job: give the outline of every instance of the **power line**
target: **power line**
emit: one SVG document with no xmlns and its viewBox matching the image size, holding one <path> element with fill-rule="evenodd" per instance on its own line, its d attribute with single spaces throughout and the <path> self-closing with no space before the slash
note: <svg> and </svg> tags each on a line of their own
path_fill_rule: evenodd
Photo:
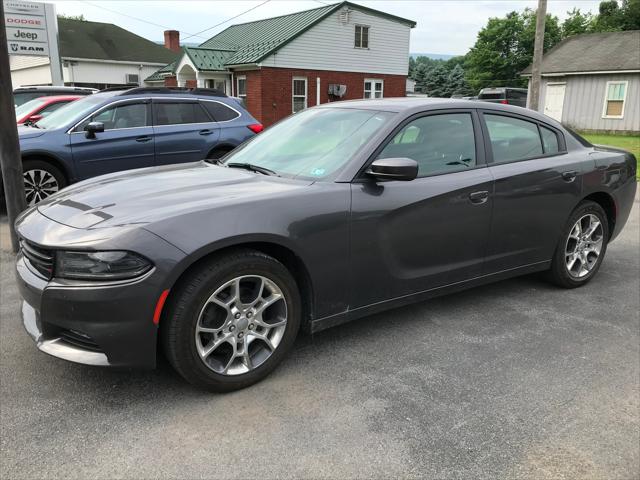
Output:
<svg viewBox="0 0 640 480">
<path fill-rule="evenodd" d="M 142 19 L 114 10 L 93 3 L 86 0 L 83 0 L 83 2 L 96 8 L 102 9 L 122 16 L 130 18 L 134 20 L 154 26 L 162 28 L 166 30 L 172 30 L 175 28 L 162 25 L 158 24 Z M 189 35 L 187 38 L 193 37 L 194 36 L 198 36 L 198 34 L 190 34 L 187 32 L 180 32 Z M 199 37 L 205 39 L 205 37 Z"/>
<path fill-rule="evenodd" d="M 257 5 L 230 18 L 204 30 L 200 31 L 195 34 L 190 35 L 184 38 L 186 39 L 190 38 L 194 36 L 199 36 L 200 34 L 213 29 L 228 22 L 237 18 L 268 3 L 271 0 L 265 0 L 265 1 Z M 204 37 L 199 37 L 202 38 Z"/>
</svg>

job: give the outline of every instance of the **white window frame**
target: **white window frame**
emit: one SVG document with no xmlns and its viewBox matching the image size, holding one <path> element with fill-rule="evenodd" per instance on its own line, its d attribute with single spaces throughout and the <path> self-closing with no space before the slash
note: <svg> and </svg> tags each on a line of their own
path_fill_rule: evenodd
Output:
<svg viewBox="0 0 640 480">
<path fill-rule="evenodd" d="M 371 29 L 369 25 L 357 24 L 354 27 L 354 48 L 359 49 L 363 49 L 367 50 L 369 49 L 370 41 L 370 33 Z M 362 29 L 366 28 L 367 30 L 367 45 L 366 47 L 362 46 L 362 35 L 363 31 L 361 31 L 360 43 L 360 47 L 356 43 L 356 36 L 357 28 L 361 28 Z"/>
<path fill-rule="evenodd" d="M 363 85 L 364 87 L 363 98 L 368 99 L 375 99 L 375 84 L 379 82 L 382 86 L 381 91 L 381 97 L 379 98 L 384 98 L 384 80 L 382 79 L 366 78 L 365 77 Z M 371 95 L 370 97 L 366 97 L 367 90 L 366 89 L 366 84 L 367 82 L 371 82 L 372 89 L 368 91 L 372 94 Z"/>
<path fill-rule="evenodd" d="M 236 96 L 245 100 L 246 100 L 247 94 L 247 78 L 245 75 L 241 75 L 236 77 Z M 240 80 L 244 80 L 245 84 L 245 92 L 244 94 L 240 94 L 239 83 L 240 85 Z"/>
<path fill-rule="evenodd" d="M 624 119 L 624 112 L 626 104 L 626 100 L 628 92 L 628 81 L 606 81 L 605 91 L 602 114 L 602 118 L 609 119 Z M 607 109 L 609 87 L 613 84 L 624 84 L 624 96 L 622 102 L 623 102 L 622 106 L 621 115 L 606 115 Z"/>
<path fill-rule="evenodd" d="M 308 107 L 308 82 L 307 77 L 293 77 L 291 85 L 292 87 L 292 113 L 296 113 L 295 110 L 295 104 L 294 100 L 297 98 L 303 98 L 303 95 L 295 95 L 294 85 L 296 81 L 304 81 L 304 105 L 303 110 Z"/>
</svg>

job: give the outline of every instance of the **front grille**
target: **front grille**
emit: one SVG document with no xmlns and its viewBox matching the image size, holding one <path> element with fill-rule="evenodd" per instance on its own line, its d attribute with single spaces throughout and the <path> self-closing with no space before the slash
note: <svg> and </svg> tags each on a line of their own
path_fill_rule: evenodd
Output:
<svg viewBox="0 0 640 480">
<path fill-rule="evenodd" d="M 24 239 L 20 241 L 21 251 L 23 255 L 38 273 L 39 273 L 47 279 L 51 279 L 53 275 L 54 261 L 54 253 L 51 251 L 35 245 Z"/>
<path fill-rule="evenodd" d="M 96 352 L 102 352 L 98 344 L 89 336 L 83 333 L 79 332 L 75 330 L 65 329 L 61 329 L 58 333 L 61 339 L 67 343 L 80 348 Z"/>
</svg>

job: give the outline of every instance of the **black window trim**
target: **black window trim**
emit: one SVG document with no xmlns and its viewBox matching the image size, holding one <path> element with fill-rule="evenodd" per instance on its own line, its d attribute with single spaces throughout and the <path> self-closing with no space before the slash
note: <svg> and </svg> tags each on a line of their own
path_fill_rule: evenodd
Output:
<svg viewBox="0 0 640 480">
<path fill-rule="evenodd" d="M 476 109 L 470 108 L 447 108 L 445 109 L 436 109 L 416 113 L 406 118 L 402 121 L 384 138 L 365 162 L 354 178 L 352 183 L 361 183 L 371 181 L 371 178 L 365 172 L 370 165 L 382 151 L 406 125 L 420 118 L 437 115 L 454 114 L 462 114 L 466 113 L 471 115 L 476 155 L 476 165 L 473 167 L 462 167 L 458 169 L 439 172 L 423 176 L 417 177 L 414 181 L 445 175 L 461 173 L 487 167 L 486 154 L 483 144 L 484 133 L 482 129 L 479 117 Z M 390 182 L 397 181 L 390 179 L 383 182 Z"/>
<path fill-rule="evenodd" d="M 538 159 L 548 158 L 568 154 L 564 135 L 559 129 L 547 123 L 531 117 L 511 112 L 487 109 L 478 109 L 479 116 L 484 139 L 486 161 L 488 166 L 507 164 Z M 527 121 L 536 125 L 541 146 L 543 153 L 542 155 L 534 155 L 524 158 L 500 162 L 494 162 L 492 147 L 488 129 L 484 115 L 491 115 L 509 117 L 524 121 Z M 549 129 L 555 133 L 558 139 L 558 152 L 544 154 L 545 150 L 540 127 L 542 126 Z"/>
<path fill-rule="evenodd" d="M 207 125 L 211 123 L 220 123 L 215 121 L 203 105 L 200 104 L 200 100 L 196 98 L 192 99 L 178 98 L 153 98 L 153 102 L 152 124 L 154 128 L 158 128 L 174 126 L 195 125 Z M 156 125 L 156 113 L 157 111 L 155 107 L 156 104 L 161 104 L 163 103 L 181 103 L 185 104 L 189 103 L 194 104 L 198 104 L 204 113 L 206 117 L 210 121 L 204 122 L 178 123 L 179 124 L 172 123 L 170 124 Z"/>
</svg>

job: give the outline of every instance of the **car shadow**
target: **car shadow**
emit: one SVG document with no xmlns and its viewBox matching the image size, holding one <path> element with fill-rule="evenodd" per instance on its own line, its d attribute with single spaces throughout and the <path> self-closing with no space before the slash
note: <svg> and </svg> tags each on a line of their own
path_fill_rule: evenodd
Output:
<svg viewBox="0 0 640 480">
<path fill-rule="evenodd" d="M 549 284 L 538 274 L 534 274 L 507 280 L 371 315 L 313 334 L 301 334 L 282 366 L 271 375 L 286 375 L 303 361 L 317 362 L 317 356 L 330 349 L 339 349 L 342 343 L 345 348 L 362 339 L 363 333 L 374 342 L 380 336 L 387 336 L 390 330 L 400 327 L 406 330 L 420 329 L 424 333 L 435 327 L 434 320 L 452 310 L 459 311 L 472 305 L 482 308 L 490 308 L 506 298 L 527 295 L 532 292 L 558 291 L 555 287 Z M 159 352 L 156 370 L 109 369 L 59 362 L 65 365 L 62 376 L 69 381 L 74 390 L 82 387 L 84 394 L 100 400 L 104 408 L 111 404 L 118 409 L 122 403 L 117 398 L 130 400 L 139 397 L 140 390 L 145 392 L 144 398 L 147 402 L 150 395 L 161 401 L 170 402 L 174 399 L 198 401 L 211 398 L 212 393 L 197 388 L 184 381 L 173 369 L 163 355 Z M 446 318 L 447 321 L 460 322 L 469 320 L 464 314 Z"/>
</svg>

